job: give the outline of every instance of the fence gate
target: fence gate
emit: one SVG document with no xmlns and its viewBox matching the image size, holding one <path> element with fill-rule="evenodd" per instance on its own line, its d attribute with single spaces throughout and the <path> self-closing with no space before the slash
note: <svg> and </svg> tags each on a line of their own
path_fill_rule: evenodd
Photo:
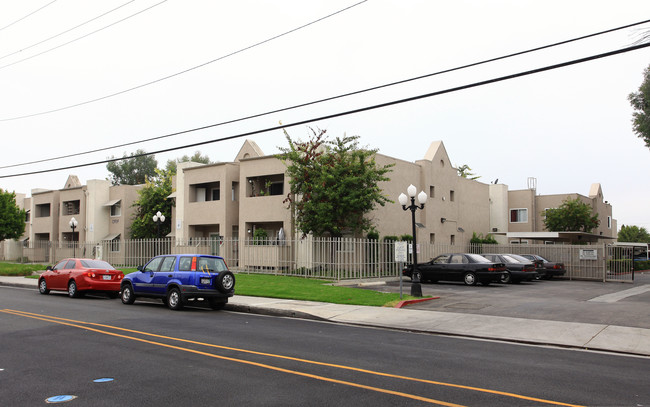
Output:
<svg viewBox="0 0 650 407">
<path fill-rule="evenodd" d="M 606 281 L 611 281 L 634 282 L 634 264 L 633 255 L 634 251 L 633 247 L 613 246 L 607 246 L 607 260 L 606 264 L 607 270 L 606 277 Z"/>
</svg>

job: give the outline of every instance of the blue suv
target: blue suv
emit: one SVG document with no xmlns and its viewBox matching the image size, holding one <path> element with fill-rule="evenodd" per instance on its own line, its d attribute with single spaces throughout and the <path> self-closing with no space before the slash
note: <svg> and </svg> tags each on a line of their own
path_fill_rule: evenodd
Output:
<svg viewBox="0 0 650 407">
<path fill-rule="evenodd" d="M 196 254 L 180 254 L 176 255 L 163 255 L 152 258 L 145 266 L 138 266 L 138 271 L 126 275 L 121 284 L 121 299 L 123 304 L 133 304 L 137 297 L 160 298 L 171 310 L 180 310 L 188 301 L 201 299 L 206 300 L 212 309 L 221 309 L 228 303 L 228 298 L 234 296 L 235 277 L 229 270 L 223 258 L 219 256 Z"/>
</svg>

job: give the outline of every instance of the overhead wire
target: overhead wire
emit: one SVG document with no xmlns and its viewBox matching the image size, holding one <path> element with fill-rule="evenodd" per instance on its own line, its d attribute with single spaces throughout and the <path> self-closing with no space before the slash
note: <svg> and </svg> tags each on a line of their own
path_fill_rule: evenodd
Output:
<svg viewBox="0 0 650 407">
<path fill-rule="evenodd" d="M 309 106 L 338 99 L 398 85 L 435 76 L 506 59 L 566 44 L 640 25 L 646 23 L 650 22 L 650 19 L 609 29 L 590 34 L 537 47 L 504 55 L 499 57 L 495 57 L 472 63 L 431 73 L 359 90 L 300 104 L 290 106 L 217 123 L 198 128 L 198 130 L 202 130 L 235 123 L 295 109 Z M 10 168 L 35 164 L 47 161 L 57 160 L 100 152 L 158 140 L 175 136 L 185 132 L 179 132 L 135 141 L 76 153 L 22 163 L 0 166 L 0 169 Z"/>
<path fill-rule="evenodd" d="M 104 13 L 84 22 L 50 37 L 47 38 L 13 52 L 0 57 L 0 61 L 1 60 L 14 55 L 20 53 L 49 41 L 60 36 L 68 33 L 94 21 L 120 9 L 125 6 L 135 1 L 136 0 L 131 0 L 123 4 Z"/>
<path fill-rule="evenodd" d="M 543 67 L 460 86 L 383 103 L 346 111 L 298 121 L 291 123 L 247 132 L 215 139 L 162 149 L 156 151 L 139 154 L 134 154 L 128 157 L 114 158 L 89 163 L 79 164 L 56 168 L 0 176 L 0 179 L 21 176 L 32 175 L 78 168 L 108 163 L 122 160 L 147 156 L 224 141 L 293 127 L 320 121 L 364 112 L 396 105 L 477 87 L 522 77 L 595 60 L 650 47 L 650 42 L 620 49 Z M 170 134 L 178 135 L 205 129 L 213 126 L 206 126 Z"/>
<path fill-rule="evenodd" d="M 369 0 L 363 0 L 359 2 L 300 26 L 251 45 L 195 66 L 188 68 L 176 73 L 165 76 L 149 82 L 93 99 L 54 109 L 25 115 L 8 118 L 0 118 L 0 122 L 10 121 L 28 118 L 53 113 L 85 105 L 103 100 L 149 86 L 187 73 L 248 50 L 285 36 L 339 14 L 368 1 Z M 108 26 L 72 41 L 72 42 L 109 27 Z M 8 65 L 0 66 L 1 69 L 25 60 L 21 60 Z M 36 56 L 40 55 L 43 53 L 34 55 Z M 168 0 L 164 0 L 160 3 L 167 1 Z M 60 46 L 69 44 L 67 43 Z M 52 49 L 60 48 L 58 47 Z M 34 58 L 32 57 L 26 59 Z"/>
<path fill-rule="evenodd" d="M 55 50 L 80 40 L 102 31 L 127 20 L 132 18 L 161 4 L 166 2 L 168 0 L 162 0 L 162 1 L 121 19 L 108 25 L 71 40 L 51 48 L 22 59 L 0 66 L 0 70 L 37 57 Z M 42 114 L 50 113 L 56 111 L 63 110 L 65 109 L 57 109 L 49 112 L 45 112 L 29 115 L 7 119 L 0 119 L 0 121 L 16 120 L 18 119 L 36 116 Z"/>
<path fill-rule="evenodd" d="M 1 31 L 12 26 L 17 23 L 25 19 L 42 10 L 52 4 L 56 2 L 58 0 L 54 0 L 50 2 L 30 13 L 7 25 L 3 27 L 0 28 L 0 32 Z"/>
</svg>

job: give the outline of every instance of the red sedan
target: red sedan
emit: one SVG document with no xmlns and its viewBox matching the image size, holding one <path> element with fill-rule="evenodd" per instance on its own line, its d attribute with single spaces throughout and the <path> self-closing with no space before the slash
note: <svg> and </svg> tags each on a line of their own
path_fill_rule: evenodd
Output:
<svg viewBox="0 0 650 407">
<path fill-rule="evenodd" d="M 101 292 L 106 293 L 112 298 L 119 297 L 120 285 L 124 275 L 122 271 L 117 270 L 106 261 L 89 259 L 70 258 L 62 260 L 53 267 L 48 266 L 45 272 L 43 272 L 39 278 L 39 292 L 42 294 L 48 294 L 50 290 L 63 291 L 67 291 L 70 297 L 81 297 L 87 292 Z"/>
</svg>

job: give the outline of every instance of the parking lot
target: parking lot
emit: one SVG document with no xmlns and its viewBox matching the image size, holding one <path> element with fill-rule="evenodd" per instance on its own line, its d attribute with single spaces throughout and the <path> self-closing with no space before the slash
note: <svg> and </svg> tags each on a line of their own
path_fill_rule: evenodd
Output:
<svg viewBox="0 0 650 407">
<path fill-rule="evenodd" d="M 488 286 L 466 286 L 462 283 L 425 283 L 421 284 L 423 297 L 440 297 L 432 300 L 409 305 L 408 309 L 416 309 L 449 312 L 573 322 L 593 323 L 645 328 L 650 328 L 650 272 L 636 273 L 634 283 L 602 282 L 556 279 L 516 284 L 492 284 Z M 399 292 L 400 280 L 392 279 L 384 285 L 369 285 L 364 288 L 387 292 Z M 406 276 L 403 280 L 403 294 L 410 294 L 411 281 Z"/>
</svg>

